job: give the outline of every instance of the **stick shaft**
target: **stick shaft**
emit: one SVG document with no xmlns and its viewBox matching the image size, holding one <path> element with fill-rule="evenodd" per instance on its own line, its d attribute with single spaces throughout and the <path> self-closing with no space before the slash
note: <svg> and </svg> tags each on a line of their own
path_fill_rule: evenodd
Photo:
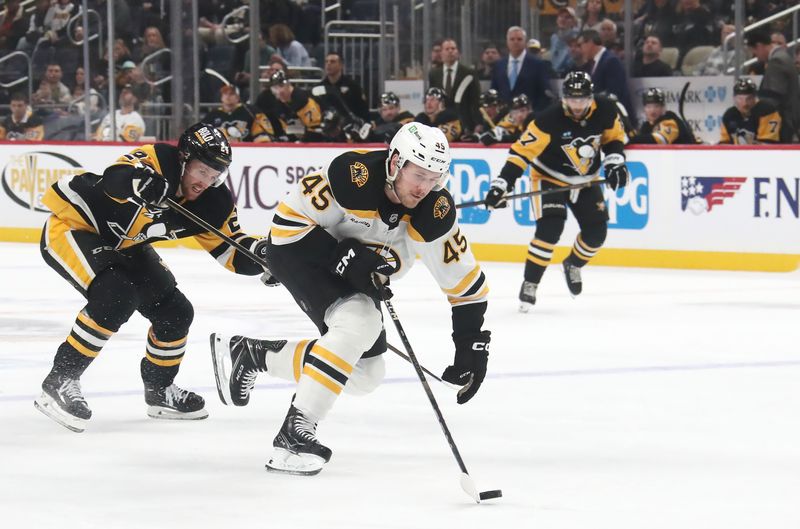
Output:
<svg viewBox="0 0 800 529">
<path fill-rule="evenodd" d="M 532 191 L 516 194 L 508 195 L 504 198 L 507 200 L 512 200 L 535 196 L 539 196 L 546 195 L 590 187 L 605 182 L 605 180 L 596 180 L 594 181 L 578 184 L 574 184 L 562 187 L 542 190 Z M 484 205 L 486 200 L 482 200 L 467 202 L 456 205 L 457 210 L 458 209 Z"/>
</svg>

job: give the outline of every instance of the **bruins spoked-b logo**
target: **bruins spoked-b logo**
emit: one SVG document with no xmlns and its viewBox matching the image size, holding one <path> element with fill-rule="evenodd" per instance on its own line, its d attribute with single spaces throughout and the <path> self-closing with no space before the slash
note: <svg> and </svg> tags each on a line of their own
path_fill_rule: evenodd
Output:
<svg viewBox="0 0 800 529">
<path fill-rule="evenodd" d="M 439 219 L 444 219 L 450 210 L 450 204 L 445 196 L 440 196 L 436 201 L 433 208 L 433 214 L 434 218 Z"/>
<path fill-rule="evenodd" d="M 59 153 L 35 151 L 9 157 L 2 173 L 2 187 L 11 200 L 25 209 L 47 213 L 50 211 L 41 204 L 41 199 L 48 188 L 62 177 L 71 177 L 85 172 L 80 163 L 69 157 Z"/>
<path fill-rule="evenodd" d="M 587 175 L 600 151 L 600 135 L 593 135 L 586 138 L 580 137 L 576 138 L 566 145 L 561 146 L 571 164 L 580 175 Z"/>
<path fill-rule="evenodd" d="M 352 182 L 359 188 L 363 187 L 367 182 L 369 177 L 369 173 L 367 167 L 362 163 L 358 161 L 350 165 L 350 173 Z"/>
</svg>

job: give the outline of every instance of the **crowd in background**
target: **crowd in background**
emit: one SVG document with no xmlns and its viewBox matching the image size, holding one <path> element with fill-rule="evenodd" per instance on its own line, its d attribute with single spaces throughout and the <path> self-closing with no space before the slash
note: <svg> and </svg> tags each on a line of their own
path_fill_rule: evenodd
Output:
<svg viewBox="0 0 800 529">
<path fill-rule="evenodd" d="M 636 138 L 636 120 L 625 74 L 621 1 L 577 0 L 542 18 L 542 34 L 533 39 L 515 25 L 483 47 L 476 65 L 462 63 L 458 40 L 446 37 L 433 43 L 422 112 L 415 116 L 401 108 L 399 97 L 384 92 L 378 101 L 366 101 L 361 81 L 345 75 L 344 57 L 335 49 L 326 56 L 321 41 L 321 2 L 308 0 L 260 0 L 259 52 L 262 92 L 249 95 L 249 41 L 233 45 L 220 37 L 224 17 L 246 2 L 239 0 L 199 0 L 199 32 L 202 36 L 201 64 L 219 73 L 227 85 L 202 84 L 202 101 L 217 101 L 220 105 L 205 116 L 234 141 L 304 141 L 385 142 L 401 124 L 413 119 L 441 127 L 451 141 L 470 141 L 489 144 L 514 140 L 536 113 L 556 100 L 551 81 L 575 70 L 590 73 L 597 93 L 616 99 L 621 113 L 630 124 L 632 138 Z M 32 56 L 35 82 L 32 98 L 18 88 L 0 91 L 0 103 L 10 109 L 0 128 L 2 139 L 43 140 L 48 124 L 69 122 L 63 118 L 89 112 L 93 115 L 93 140 L 135 141 L 151 133 L 139 111 L 142 102 L 169 106 L 170 83 L 157 83 L 171 73 L 170 55 L 157 53 L 168 47 L 170 22 L 165 2 L 137 0 L 116 2 L 115 41 L 110 54 L 92 55 L 90 90 L 85 94 L 81 40 L 84 32 L 81 23 L 68 24 L 81 10 L 81 2 L 72 0 L 7 0 L 0 14 L 0 56 L 19 51 Z M 640 0 L 635 2 L 632 77 L 727 74 L 734 54 L 732 40 L 725 46 L 725 39 L 733 30 L 733 2 L 722 0 Z M 774 106 L 782 118 L 781 142 L 793 141 L 800 124 L 800 94 L 797 87 L 800 46 L 791 46 L 790 16 L 747 35 L 747 53 L 756 60 L 743 72 L 765 76 L 754 97 Z M 795 0 L 746 0 L 745 22 L 759 20 L 795 4 Z M 343 1 L 347 18 L 376 19 L 378 2 Z M 317 66 L 324 70 L 322 81 L 315 86 L 299 86 L 292 82 L 293 68 Z M 105 108 L 111 82 L 116 87 L 116 131 L 111 131 Z M 6 83 L 21 76 L 20 63 L 10 60 L 0 66 L 0 78 Z M 90 8 L 100 14 L 100 23 L 107 28 L 105 0 L 90 0 Z M 76 130 L 82 127 L 82 119 L 74 120 Z M 109 80 L 109 66 L 116 72 Z"/>
</svg>

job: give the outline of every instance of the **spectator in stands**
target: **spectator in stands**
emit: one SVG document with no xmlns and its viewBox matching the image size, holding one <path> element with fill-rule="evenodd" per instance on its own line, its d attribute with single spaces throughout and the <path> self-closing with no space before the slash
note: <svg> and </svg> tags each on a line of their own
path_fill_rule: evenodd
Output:
<svg viewBox="0 0 800 529">
<path fill-rule="evenodd" d="M 322 113 L 320 105 L 306 90 L 293 86 L 283 70 L 277 70 L 270 78 L 270 89 L 275 99 L 273 106 L 269 110 L 267 114 L 272 125 L 277 139 L 286 138 L 291 141 L 297 140 L 307 142 L 324 141 L 321 131 Z"/>
<path fill-rule="evenodd" d="M 546 66 L 541 60 L 528 56 L 525 49 L 527 40 L 525 31 L 520 26 L 512 26 L 507 31 L 506 39 L 509 55 L 502 58 L 495 63 L 490 87 L 497 90 L 501 99 L 509 103 L 517 95 L 523 93 L 527 95 L 535 110 L 542 110 L 550 104 L 550 78 Z"/>
<path fill-rule="evenodd" d="M 479 80 L 491 80 L 492 72 L 494 63 L 500 59 L 500 53 L 497 46 L 493 44 L 489 44 L 484 47 L 481 55 L 480 64 L 477 69 L 477 72 Z"/>
<path fill-rule="evenodd" d="M 45 16 L 44 24 L 45 28 L 45 35 L 52 44 L 66 40 L 67 25 L 70 18 L 81 12 L 80 8 L 70 0 L 57 0 L 50 8 Z"/>
<path fill-rule="evenodd" d="M 15 50 L 19 42 L 25 34 L 28 26 L 28 20 L 21 5 L 20 0 L 6 0 L 5 7 L 0 13 L 0 50 Z"/>
<path fill-rule="evenodd" d="M 429 71 L 428 78 L 429 87 L 437 87 L 443 89 L 447 97 L 446 106 L 455 110 L 461 123 L 466 131 L 472 131 L 479 120 L 478 109 L 480 94 L 480 85 L 474 70 L 459 61 L 460 55 L 457 42 L 450 37 L 442 41 L 442 67 L 433 68 Z"/>
<path fill-rule="evenodd" d="M 556 31 L 551 35 L 550 48 L 550 58 L 553 69 L 559 77 L 562 77 L 575 66 L 570 55 L 568 42 L 572 39 L 577 38 L 578 32 L 577 28 L 578 20 L 574 9 L 570 7 L 564 7 L 559 9 L 556 21 Z"/>
<path fill-rule="evenodd" d="M 772 44 L 776 46 L 786 48 L 787 44 L 787 40 L 785 35 L 780 32 L 773 32 L 770 36 Z"/>
<path fill-rule="evenodd" d="M 675 25 L 673 31 L 676 37 L 676 44 L 680 53 L 678 67 L 679 67 L 686 53 L 696 46 L 713 45 L 714 41 L 714 20 L 712 15 L 706 7 L 700 4 L 700 0 L 680 0 L 679 9 Z"/>
<path fill-rule="evenodd" d="M 734 58 L 735 51 L 733 41 L 730 41 L 726 52 L 723 52 L 723 45 L 727 36 L 735 31 L 735 25 L 726 24 L 721 26 L 720 33 L 720 46 L 715 47 L 705 61 L 697 65 L 693 71 L 693 75 L 711 76 L 724 74 L 728 66 Z"/>
<path fill-rule="evenodd" d="M 364 96 L 361 85 L 354 79 L 344 74 L 344 63 L 341 54 L 337 51 L 331 51 L 326 55 L 324 64 L 325 74 L 321 84 L 325 89 L 325 95 L 318 98 L 324 109 L 335 108 L 340 117 L 352 121 L 352 114 L 364 121 L 369 121 L 369 108 Z"/>
<path fill-rule="evenodd" d="M 633 77 L 668 77 L 674 75 L 669 65 L 664 62 L 660 59 L 662 50 L 660 39 L 655 35 L 651 35 L 646 38 L 643 45 L 641 56 L 636 59 L 633 68 Z"/>
<path fill-rule="evenodd" d="M 28 28 L 25 36 L 18 41 L 17 50 L 24 51 L 30 55 L 34 49 L 38 41 L 43 38 L 46 30 L 44 22 L 46 15 L 50 8 L 51 3 L 50 0 L 36 0 L 34 6 L 34 10 L 29 19 Z"/>
<path fill-rule="evenodd" d="M 47 65 L 44 78 L 40 81 L 39 89 L 33 94 L 33 104 L 38 105 L 43 104 L 58 105 L 62 105 L 66 106 L 72 99 L 70 90 L 62 81 L 63 73 L 60 65 L 56 63 L 51 63 Z"/>
<path fill-rule="evenodd" d="M 137 62 L 141 62 L 144 58 L 158 51 L 167 47 L 160 29 L 155 26 L 150 26 L 144 29 L 141 44 L 133 50 L 132 59 Z"/>
<path fill-rule="evenodd" d="M 71 93 L 72 99 L 79 114 L 83 114 L 86 106 L 86 101 L 81 99 L 84 93 L 84 88 L 85 73 L 83 67 L 78 67 L 75 72 L 74 83 Z M 90 94 L 89 98 L 90 104 L 90 114 L 99 111 L 100 101 L 99 93 L 94 88 L 90 86 Z"/>
<path fill-rule="evenodd" d="M 248 45 L 245 50 L 242 66 L 242 70 L 238 71 L 234 76 L 234 82 L 240 89 L 246 88 L 250 80 L 250 56 L 249 41 L 245 41 Z M 263 30 L 259 30 L 259 52 L 258 65 L 260 66 L 269 64 L 272 56 L 277 53 L 277 50 L 268 44 Z"/>
<path fill-rule="evenodd" d="M 598 32 L 600 35 L 603 45 L 610 49 L 614 48 L 619 44 L 619 40 L 617 32 L 617 27 L 616 23 L 609 19 L 604 19 L 600 24 Z"/>
<path fill-rule="evenodd" d="M 605 8 L 602 0 L 588 0 L 586 3 L 581 16 L 582 22 L 578 28 L 579 31 L 590 29 L 600 31 L 600 24 L 606 17 Z"/>
<path fill-rule="evenodd" d="M 441 67 L 442 63 L 442 38 L 434 41 L 431 47 L 430 54 L 430 68 Z"/>
<path fill-rule="evenodd" d="M 32 115 L 32 111 L 28 105 L 28 99 L 26 95 L 20 91 L 11 95 L 10 106 L 11 114 L 5 117 L 0 124 L 0 140 L 6 140 L 15 141 L 19 140 L 30 141 L 42 141 L 44 138 L 44 127 L 41 121 L 37 117 Z"/>
<path fill-rule="evenodd" d="M 458 116 L 453 110 L 446 108 L 446 95 L 443 89 L 435 87 L 431 87 L 426 92 L 424 102 L 424 110 L 415 117 L 414 121 L 430 126 L 439 128 L 445 135 L 450 143 L 460 140 L 463 130 L 463 128 Z"/>
<path fill-rule="evenodd" d="M 108 141 L 137 142 L 141 136 L 145 134 L 145 124 L 143 118 L 136 110 L 136 106 L 138 102 L 137 98 L 130 86 L 126 86 L 120 91 L 118 103 L 118 108 L 115 112 L 115 122 L 116 132 L 112 134 L 110 114 L 108 114 L 104 117 L 95 134 L 95 140 L 100 141 Z"/>
<path fill-rule="evenodd" d="M 752 79 L 741 77 L 733 86 L 734 105 L 724 112 L 720 128 L 720 144 L 753 144 L 780 143 L 782 121 L 777 109 L 772 103 L 765 101 L 760 101 L 757 96 L 757 86 Z"/>
<path fill-rule="evenodd" d="M 760 63 L 764 64 L 765 70 L 758 93 L 761 99 L 770 102 L 776 106 L 782 119 L 781 141 L 785 143 L 791 143 L 800 125 L 800 83 L 798 83 L 798 71 L 794 65 L 794 61 L 786 49 L 773 44 L 768 33 L 756 30 L 747 35 L 747 44 L 753 54 Z"/>
<path fill-rule="evenodd" d="M 638 48 L 647 36 L 654 34 L 660 38 L 663 46 L 671 47 L 675 45 L 675 36 L 673 32 L 676 16 L 675 10 L 671 0 L 654 0 L 645 4 L 639 12 L 637 17 L 634 22 L 636 27 L 638 27 L 634 41 L 634 46 Z"/>
<path fill-rule="evenodd" d="M 595 93 L 601 93 L 614 94 L 627 111 L 629 116 L 633 115 L 631 102 L 624 68 L 619 58 L 603 46 L 598 32 L 593 30 L 585 30 L 579 35 L 578 42 L 586 65 L 585 69 L 592 77 Z"/>
<path fill-rule="evenodd" d="M 269 29 L 269 39 L 271 44 L 275 46 L 278 52 L 290 67 L 311 67 L 310 57 L 304 46 L 296 40 L 293 31 L 285 24 L 274 24 Z"/>
<path fill-rule="evenodd" d="M 580 42 L 577 34 L 568 39 L 567 44 L 568 44 L 569 54 L 571 60 L 572 66 L 565 74 L 571 71 L 586 71 L 587 62 L 583 57 L 583 53 L 580 46 Z"/>
<path fill-rule="evenodd" d="M 239 92 L 233 85 L 224 85 L 220 90 L 220 98 L 221 106 L 211 111 L 201 120 L 205 123 L 209 123 L 218 129 L 232 142 L 252 142 L 256 143 L 271 142 L 274 134 L 273 128 L 265 114 L 241 102 Z"/>
<path fill-rule="evenodd" d="M 274 131 L 278 131 L 278 126 L 272 121 L 272 117 L 275 113 L 275 108 L 278 102 L 271 89 L 272 77 L 277 71 L 282 71 L 288 80 L 289 76 L 286 64 L 278 55 L 274 55 L 271 59 L 269 66 L 261 71 L 261 84 L 265 87 L 260 93 L 256 99 L 255 105 L 256 109 L 265 114 L 272 123 Z M 275 141 L 288 141 L 283 139 Z"/>
<path fill-rule="evenodd" d="M 796 46 L 795 49 L 795 64 L 796 68 L 800 73 L 800 46 Z"/>
</svg>

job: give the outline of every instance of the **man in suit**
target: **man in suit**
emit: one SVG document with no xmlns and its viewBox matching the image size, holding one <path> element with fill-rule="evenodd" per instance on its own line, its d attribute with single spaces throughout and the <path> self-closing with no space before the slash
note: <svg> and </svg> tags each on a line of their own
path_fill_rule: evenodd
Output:
<svg viewBox="0 0 800 529">
<path fill-rule="evenodd" d="M 771 42 L 770 34 L 757 30 L 747 35 L 747 44 L 753 54 L 761 64 L 765 64 L 765 71 L 758 92 L 760 99 L 771 103 L 778 108 L 778 112 L 782 119 L 781 136 L 781 143 L 791 143 L 796 132 L 800 136 L 800 85 L 798 81 L 798 72 L 795 66 L 793 59 L 786 49 Z"/>
<path fill-rule="evenodd" d="M 442 67 L 432 68 L 429 72 L 429 87 L 442 88 L 447 96 L 447 107 L 455 110 L 465 129 L 472 131 L 480 121 L 479 109 L 480 85 L 475 71 L 466 65 L 459 62 L 460 55 L 458 46 L 455 40 L 450 37 L 442 41 Z"/>
<path fill-rule="evenodd" d="M 633 116 L 633 108 L 631 104 L 630 96 L 623 64 L 617 56 L 604 47 L 599 33 L 594 30 L 584 30 L 579 34 L 578 43 L 585 62 L 584 70 L 591 75 L 595 93 L 614 94 L 627 111 L 629 116 Z"/>
<path fill-rule="evenodd" d="M 526 33 L 521 27 L 513 26 L 507 30 L 507 44 L 509 55 L 502 58 L 495 63 L 490 87 L 497 90 L 501 100 L 509 104 L 516 95 L 526 94 L 535 111 L 542 110 L 548 106 L 551 101 L 550 92 L 550 77 L 546 66 L 543 61 L 533 57 L 526 53 L 526 46 L 527 38 Z"/>
</svg>

